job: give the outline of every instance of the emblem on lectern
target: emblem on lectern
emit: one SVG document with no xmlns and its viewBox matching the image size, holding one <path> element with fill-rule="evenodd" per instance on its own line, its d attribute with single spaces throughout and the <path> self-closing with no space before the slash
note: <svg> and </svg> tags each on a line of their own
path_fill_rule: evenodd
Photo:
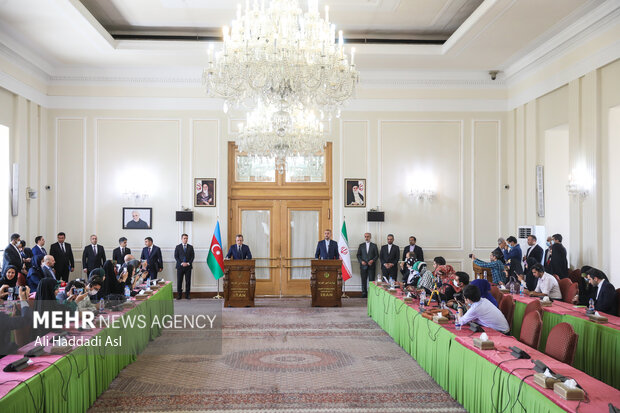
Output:
<svg viewBox="0 0 620 413">
<path fill-rule="evenodd" d="M 329 273 L 327 272 L 325 272 L 324 275 L 325 278 L 329 278 Z"/>
</svg>

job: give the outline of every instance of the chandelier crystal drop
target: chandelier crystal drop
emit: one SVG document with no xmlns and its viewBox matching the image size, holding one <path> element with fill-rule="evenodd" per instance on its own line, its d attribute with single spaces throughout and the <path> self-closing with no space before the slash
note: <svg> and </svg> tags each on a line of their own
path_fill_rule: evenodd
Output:
<svg viewBox="0 0 620 413">
<path fill-rule="evenodd" d="M 308 11 L 304 13 L 297 0 L 271 0 L 266 7 L 265 0 L 252 2 L 246 0 L 245 11 L 238 5 L 236 18 L 230 27 L 223 27 L 223 49 L 215 53 L 211 44 L 208 50 L 208 67 L 204 70 L 203 79 L 208 96 L 223 98 L 225 113 L 229 108 L 252 110 L 260 103 L 265 106 L 274 106 L 278 111 L 287 112 L 292 118 L 294 112 L 312 110 L 321 118 L 331 119 L 333 115 L 338 115 L 343 104 L 354 95 L 359 76 L 354 63 L 354 49 L 351 49 L 351 59 L 344 51 L 342 32 L 336 37 L 335 25 L 329 23 L 328 9 L 326 5 L 324 18 L 319 15 L 318 0 L 308 0 Z M 276 115 L 284 121 L 285 115 Z"/>
<path fill-rule="evenodd" d="M 247 114 L 246 124 L 240 124 L 236 141 L 239 152 L 260 157 L 275 158 L 278 166 L 283 165 L 287 158 L 299 156 L 312 156 L 323 152 L 326 142 L 323 129 L 323 124 L 311 110 L 304 111 L 297 109 L 292 110 L 291 113 L 284 111 L 272 105 L 266 105 L 259 101 L 258 106 L 251 112 Z"/>
</svg>

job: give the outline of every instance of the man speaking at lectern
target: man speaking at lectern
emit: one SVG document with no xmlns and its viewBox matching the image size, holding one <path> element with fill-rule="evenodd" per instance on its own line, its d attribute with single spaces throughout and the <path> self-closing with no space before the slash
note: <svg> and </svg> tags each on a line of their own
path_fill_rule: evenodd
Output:
<svg viewBox="0 0 620 413">
<path fill-rule="evenodd" d="M 338 246 L 336 241 L 331 240 L 331 230 L 327 229 L 324 232 L 324 240 L 318 242 L 315 254 L 315 258 L 324 260 L 327 259 L 339 259 Z"/>
<path fill-rule="evenodd" d="M 227 259 L 239 260 L 252 259 L 252 255 L 248 246 L 243 243 L 243 235 L 239 233 L 236 237 L 236 244 L 231 246 L 226 256 Z"/>
</svg>

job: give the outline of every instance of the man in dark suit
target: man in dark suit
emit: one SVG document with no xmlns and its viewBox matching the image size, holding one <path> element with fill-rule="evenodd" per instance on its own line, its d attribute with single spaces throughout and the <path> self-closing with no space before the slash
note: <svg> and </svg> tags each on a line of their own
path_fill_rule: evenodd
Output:
<svg viewBox="0 0 620 413">
<path fill-rule="evenodd" d="M 20 242 L 20 234 L 15 233 L 10 236 L 10 243 L 5 247 L 3 255 L 3 261 L 2 276 L 4 276 L 7 268 L 11 265 L 20 270 L 22 269 L 23 265 L 23 261 L 22 256 L 19 250 L 18 245 Z"/>
<path fill-rule="evenodd" d="M 45 255 L 42 260 L 41 262 L 42 262 L 41 268 L 45 278 L 53 278 L 54 280 L 58 280 L 57 279 L 54 269 L 55 261 L 53 256 L 49 255 Z"/>
<path fill-rule="evenodd" d="M 409 236 L 409 246 L 403 247 L 402 262 L 406 261 L 408 252 L 411 252 L 411 257 L 415 259 L 415 261 L 424 261 L 424 257 L 422 248 L 416 245 L 417 240 L 415 236 Z M 401 269 L 401 274 L 403 275 L 403 279 L 405 283 L 409 275 L 409 269 L 403 265 Z"/>
<path fill-rule="evenodd" d="M 387 237 L 387 245 L 383 245 L 381 248 L 380 255 L 382 274 L 385 277 L 389 280 L 391 278 L 395 281 L 397 281 L 398 275 L 397 276 L 398 263 L 400 252 L 398 245 L 393 244 L 394 238 L 393 234 L 389 234 Z"/>
<path fill-rule="evenodd" d="M 50 246 L 50 255 L 54 256 L 55 263 L 56 277 L 66 282 L 68 281 L 69 273 L 74 271 L 74 256 L 73 256 L 71 244 L 65 242 L 66 236 L 64 232 L 59 232 L 57 236 L 57 242 Z"/>
<path fill-rule="evenodd" d="M 243 244 L 244 239 L 242 234 L 238 234 L 236 237 L 236 243 L 230 246 L 229 250 L 225 258 L 228 259 L 239 260 L 248 259 L 252 259 L 252 255 L 250 249 L 247 245 Z"/>
<path fill-rule="evenodd" d="M 124 264 L 124 257 L 127 255 L 131 254 L 131 250 L 127 246 L 127 239 L 126 237 L 122 237 L 120 238 L 119 239 L 119 247 L 115 248 L 113 251 L 113 255 L 112 259 L 117 262 L 116 263 L 121 265 Z"/>
<path fill-rule="evenodd" d="M 315 253 L 315 259 L 323 259 L 321 260 L 330 259 L 339 259 L 338 245 L 335 241 L 331 240 L 331 230 L 327 229 L 324 232 L 324 240 L 318 242 L 317 247 Z"/>
<path fill-rule="evenodd" d="M 45 240 L 43 236 L 40 235 L 35 237 L 35 244 L 32 249 L 31 252 L 32 250 L 33 257 L 38 255 L 42 257 L 48 254 L 44 247 L 45 243 Z"/>
<path fill-rule="evenodd" d="M 560 279 L 568 277 L 568 269 L 567 252 L 565 248 L 562 244 L 562 240 L 563 238 L 561 234 L 554 234 L 552 237 L 550 252 L 547 256 L 545 263 L 545 271 L 553 275 L 557 275 Z"/>
<path fill-rule="evenodd" d="M 177 276 L 177 299 L 182 299 L 182 293 L 183 279 L 185 276 L 185 283 L 186 299 L 190 299 L 191 274 L 193 261 L 195 257 L 193 246 L 188 243 L 188 234 L 182 234 L 181 240 L 181 244 L 177 245 L 175 249 L 174 256 L 176 262 Z"/>
<path fill-rule="evenodd" d="M 503 252 L 507 247 L 507 245 L 505 239 L 500 237 L 497 241 L 498 247 L 491 252 L 491 254 L 501 258 L 498 259 L 503 263 L 506 264 L 504 257 Z"/>
<path fill-rule="evenodd" d="M 587 278 L 589 283 L 593 286 L 591 298 L 594 300 L 595 310 L 612 315 L 617 315 L 617 308 L 615 287 L 609 282 L 607 276 L 601 271 L 592 267 L 591 269 L 587 271 Z"/>
<path fill-rule="evenodd" d="M 537 243 L 537 237 L 532 234 L 527 237 L 528 248 L 524 257 L 523 258 L 525 270 L 529 272 L 528 263 L 528 259 L 531 258 L 542 264 L 544 251 Z"/>
<path fill-rule="evenodd" d="M 86 274 L 88 276 L 93 269 L 102 267 L 106 260 L 105 252 L 104 247 L 97 244 L 97 236 L 94 234 L 90 236 L 90 240 L 91 244 L 85 247 L 82 256 L 82 264 L 83 270 Z"/>
<path fill-rule="evenodd" d="M 364 234 L 365 241 L 359 245 L 357 252 L 357 259 L 360 265 L 361 280 L 362 286 L 362 297 L 367 298 L 367 287 L 368 281 L 375 281 L 376 271 L 376 262 L 378 258 L 378 249 L 376 244 L 371 242 L 371 233 L 368 232 Z"/>
<path fill-rule="evenodd" d="M 153 280 L 157 278 L 157 273 L 163 271 L 163 261 L 161 251 L 159 247 L 154 245 L 152 237 L 145 237 L 145 246 L 142 251 L 141 256 L 141 260 L 146 260 L 147 264 L 147 270 L 149 274 L 149 278 Z"/>
</svg>

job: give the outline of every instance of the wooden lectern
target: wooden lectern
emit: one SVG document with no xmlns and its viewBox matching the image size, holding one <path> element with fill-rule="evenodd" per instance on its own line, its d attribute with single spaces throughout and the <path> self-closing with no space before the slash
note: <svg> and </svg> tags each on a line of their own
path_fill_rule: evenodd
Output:
<svg viewBox="0 0 620 413">
<path fill-rule="evenodd" d="M 224 302 L 224 306 L 229 307 L 254 307 L 254 301 L 256 284 L 255 271 L 255 260 L 224 260 L 224 284 L 223 288 Z"/>
<path fill-rule="evenodd" d="M 312 307 L 341 307 L 342 285 L 342 261 L 337 259 L 332 260 L 311 260 L 311 272 L 310 285 L 312 297 Z"/>
</svg>

